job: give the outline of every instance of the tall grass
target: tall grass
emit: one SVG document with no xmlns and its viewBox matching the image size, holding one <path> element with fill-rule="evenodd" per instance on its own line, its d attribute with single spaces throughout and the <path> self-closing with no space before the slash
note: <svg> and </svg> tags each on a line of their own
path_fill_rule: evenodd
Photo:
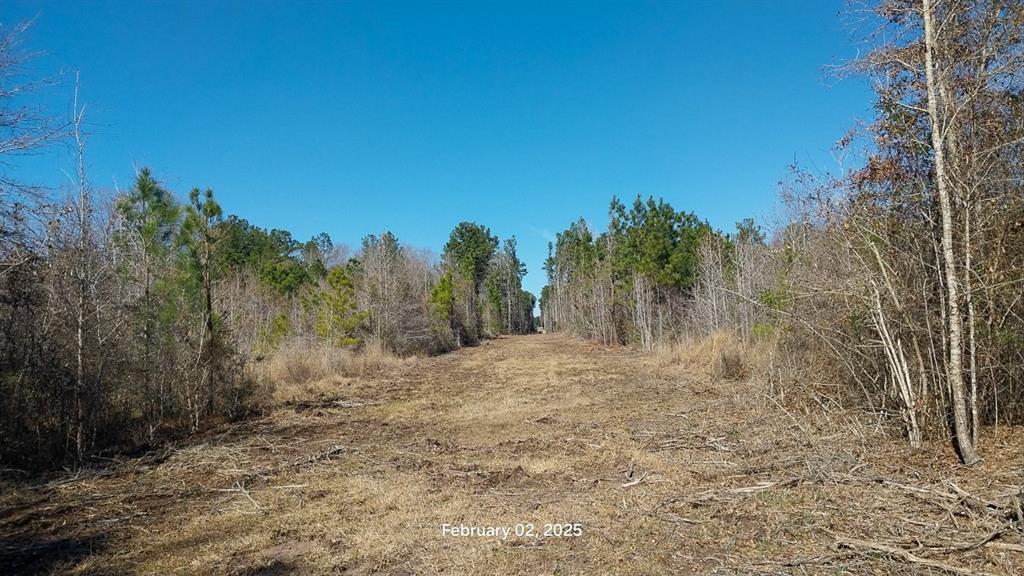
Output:
<svg viewBox="0 0 1024 576">
<path fill-rule="evenodd" d="M 252 367 L 253 374 L 258 381 L 272 387 L 275 401 L 286 401 L 304 396 L 328 394 L 338 378 L 350 378 L 372 376 L 389 367 L 401 364 L 403 359 L 391 353 L 378 343 L 371 342 L 359 349 L 330 348 L 298 341 L 286 342 L 273 353 Z"/>
<path fill-rule="evenodd" d="M 704 337 L 687 337 L 656 345 L 653 351 L 653 358 L 659 366 L 683 366 L 707 378 L 739 381 L 765 374 L 769 367 L 771 349 L 774 344 L 765 338 L 752 338 L 744 340 L 729 331 L 716 331 Z"/>
</svg>

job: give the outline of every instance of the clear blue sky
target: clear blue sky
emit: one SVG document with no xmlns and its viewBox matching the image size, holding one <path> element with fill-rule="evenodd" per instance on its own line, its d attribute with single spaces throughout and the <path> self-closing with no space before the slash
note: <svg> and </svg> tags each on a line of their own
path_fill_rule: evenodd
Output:
<svg viewBox="0 0 1024 576">
<path fill-rule="evenodd" d="M 355 247 L 363 235 L 390 229 L 407 243 L 440 251 L 452 227 L 462 219 L 482 222 L 503 238 L 515 233 L 530 271 L 525 286 L 539 295 L 547 240 L 580 215 L 603 230 L 610 196 L 655 195 L 727 229 L 743 217 L 771 215 L 779 181 L 792 161 L 829 170 L 830 148 L 856 120 L 870 117 L 871 96 L 863 80 L 829 80 L 824 68 L 856 55 L 857 42 L 840 16 L 844 0 L 779 1 L 430 3 L 426 2 L 33 2 L 5 0 L 0 15 L 3 25 L 35 17 L 27 48 L 48 52 L 31 67 L 40 73 L 69 72 L 63 84 L 48 90 L 47 102 L 63 113 L 70 107 L 73 71 L 78 71 L 91 134 L 88 159 L 91 178 L 100 187 L 129 183 L 135 166 L 149 165 L 160 180 L 182 195 L 193 187 L 212 187 L 224 208 L 262 226 L 286 228 L 302 240 L 320 231 Z M 38 182 L 58 185 L 71 161 L 63 151 L 24 160 L 22 170 Z"/>
</svg>

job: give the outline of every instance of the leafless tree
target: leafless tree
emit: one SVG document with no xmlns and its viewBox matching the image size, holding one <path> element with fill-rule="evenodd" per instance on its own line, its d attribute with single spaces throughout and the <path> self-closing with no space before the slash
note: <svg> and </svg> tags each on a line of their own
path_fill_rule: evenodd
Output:
<svg viewBox="0 0 1024 576">
<path fill-rule="evenodd" d="M 30 79 L 25 76 L 25 66 L 36 55 L 23 49 L 22 41 L 33 23 L 25 22 L 6 29 L 0 28 L 0 262 L 3 266 L 0 275 L 10 271 L 12 265 L 24 261 L 27 257 L 26 247 L 33 223 L 25 221 L 34 217 L 33 205 L 42 198 L 39 188 L 17 179 L 8 173 L 11 162 L 18 156 L 37 153 L 45 148 L 66 138 L 72 123 L 48 114 L 39 107 L 25 103 L 25 96 L 53 83 L 52 79 Z"/>
</svg>

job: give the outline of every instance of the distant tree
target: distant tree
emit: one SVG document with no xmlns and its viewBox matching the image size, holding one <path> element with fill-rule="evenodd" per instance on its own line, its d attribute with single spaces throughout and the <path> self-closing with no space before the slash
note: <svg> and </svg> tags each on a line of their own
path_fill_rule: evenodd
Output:
<svg viewBox="0 0 1024 576">
<path fill-rule="evenodd" d="M 527 333 L 536 331 L 537 325 L 534 313 L 534 309 L 537 304 L 537 298 L 530 292 L 522 289 L 519 294 L 519 319 L 517 320 L 519 327 L 518 329 L 519 333 Z"/>
<path fill-rule="evenodd" d="M 450 331 L 454 331 L 457 328 L 453 325 L 454 319 L 455 296 L 451 271 L 442 274 L 437 283 L 433 286 L 430 297 L 430 303 L 433 314 L 441 326 Z"/>
<path fill-rule="evenodd" d="M 321 276 L 322 265 L 314 265 L 312 269 L 293 258 L 279 258 L 265 264 L 260 271 L 260 276 L 263 283 L 282 294 L 291 295 L 297 293 L 300 288 L 310 283 L 312 278 Z"/>
<path fill-rule="evenodd" d="M 736 223 L 736 231 L 735 240 L 737 244 L 749 244 L 764 245 L 766 240 L 765 234 L 753 218 L 748 218 Z"/>
<path fill-rule="evenodd" d="M 461 222 L 452 232 L 444 248 L 443 257 L 451 271 L 459 310 L 462 317 L 457 324 L 462 341 L 468 343 L 475 342 L 483 332 L 480 297 L 481 291 L 491 260 L 498 246 L 498 238 L 492 235 L 487 227 L 469 222 Z"/>
<path fill-rule="evenodd" d="M 217 261 L 223 269 L 235 271 L 250 269 L 257 274 L 264 285 L 283 295 L 295 295 L 305 286 L 311 285 L 325 275 L 327 257 L 333 247 L 330 237 L 322 233 L 305 243 L 297 242 L 288 231 L 274 229 L 269 231 L 253 225 L 243 219 L 232 215 L 217 224 L 221 247 Z"/>
<path fill-rule="evenodd" d="M 527 332 L 529 322 L 523 322 L 522 301 L 520 297 L 522 279 L 526 272 L 526 266 L 518 257 L 516 250 L 516 239 L 513 235 L 503 243 L 502 249 L 493 256 L 485 282 L 485 289 L 487 297 L 487 310 L 491 325 L 490 327 L 495 333 L 502 334 Z"/>
<path fill-rule="evenodd" d="M 390 349 L 394 349 L 403 304 L 402 300 L 406 295 L 402 289 L 400 277 L 404 254 L 397 238 L 390 231 L 378 236 L 371 234 L 363 239 L 359 260 L 362 272 L 361 276 L 374 337 Z"/>
<path fill-rule="evenodd" d="M 711 230 L 710 226 L 691 213 L 675 210 L 666 201 L 648 198 L 645 202 L 638 196 L 628 210 L 619 200 L 613 198 L 610 210 L 611 218 L 609 232 L 613 240 L 613 268 L 618 282 L 627 282 L 636 273 L 643 275 L 659 286 L 687 289 L 696 282 L 697 255 L 698 247 Z"/>
<path fill-rule="evenodd" d="M 332 347 L 345 346 L 355 346 L 361 343 L 359 331 L 367 317 L 367 312 L 358 310 L 353 281 L 345 267 L 335 267 L 327 274 L 324 289 L 307 296 L 304 302 L 304 306 L 313 319 L 315 333 L 325 345 Z"/>
<path fill-rule="evenodd" d="M 306 267 L 307 272 L 311 279 L 318 279 L 326 276 L 328 260 L 334 249 L 334 244 L 330 237 L 327 233 L 321 232 L 313 237 L 303 245 L 302 252 L 302 260 Z"/>
<path fill-rule="evenodd" d="M 557 235 L 556 242 L 550 246 L 545 266 L 548 277 L 548 289 L 542 293 L 542 317 L 546 330 L 567 329 L 580 335 L 607 343 L 635 341 L 650 350 L 655 341 L 678 326 L 673 315 L 679 315 L 683 300 L 688 297 L 698 281 L 699 249 L 709 237 L 718 236 L 705 221 L 690 213 L 676 210 L 664 200 L 644 199 L 638 196 L 629 207 L 614 197 L 610 203 L 608 232 L 596 235 L 582 218 Z"/>
</svg>

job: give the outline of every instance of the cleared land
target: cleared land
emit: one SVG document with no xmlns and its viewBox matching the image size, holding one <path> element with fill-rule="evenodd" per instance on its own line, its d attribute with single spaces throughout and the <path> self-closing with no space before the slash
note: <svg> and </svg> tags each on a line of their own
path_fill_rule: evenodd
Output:
<svg viewBox="0 0 1024 576">
<path fill-rule="evenodd" d="M 910 573 L 1024 573 L 1024 547 L 1013 521 L 1024 476 L 1024 435 L 1020 429 L 990 430 L 984 439 L 986 462 L 970 470 L 957 467 L 954 456 L 941 441 L 916 453 L 824 394 L 799 403 L 758 381 L 716 381 L 687 363 L 661 361 L 624 349 L 606 349 L 555 335 L 504 338 L 440 357 L 410 360 L 366 378 L 334 378 L 287 394 L 271 415 L 229 426 L 169 448 L 44 481 L 6 474 L 0 499 L 0 573 L 419 574 Z M 443 536 L 442 525 L 514 527 L 529 522 L 541 534 L 545 524 L 581 523 L 581 536 L 488 538 Z"/>
</svg>

